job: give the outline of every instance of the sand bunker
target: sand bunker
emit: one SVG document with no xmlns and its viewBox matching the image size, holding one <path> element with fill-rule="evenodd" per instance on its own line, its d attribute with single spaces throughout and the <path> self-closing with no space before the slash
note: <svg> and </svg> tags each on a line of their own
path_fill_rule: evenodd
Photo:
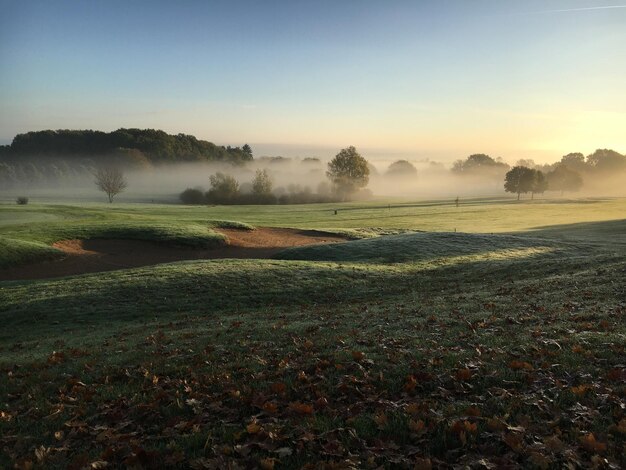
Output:
<svg viewBox="0 0 626 470">
<path fill-rule="evenodd" d="M 230 258 L 268 258 L 284 248 L 314 244 L 345 241 L 344 237 L 324 232 L 277 228 L 258 228 L 253 231 L 230 229 L 219 229 L 228 239 L 228 245 L 212 249 L 192 249 L 139 240 L 100 239 L 82 240 L 66 240 L 57 242 L 52 245 L 66 253 L 66 257 L 59 259 L 0 270 L 0 280 L 18 280 L 50 278 L 136 267 L 183 260 Z"/>
</svg>

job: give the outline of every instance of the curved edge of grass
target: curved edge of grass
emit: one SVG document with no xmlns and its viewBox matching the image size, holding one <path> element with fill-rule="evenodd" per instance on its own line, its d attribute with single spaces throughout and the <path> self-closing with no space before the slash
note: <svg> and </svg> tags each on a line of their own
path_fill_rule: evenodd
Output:
<svg viewBox="0 0 626 470">
<path fill-rule="evenodd" d="M 308 230 L 342 236 L 349 240 L 358 240 L 378 238 L 382 236 L 406 234 L 407 233 L 416 233 L 421 231 L 410 229 L 396 229 L 373 227 L 366 227 L 362 228 L 312 228 Z"/>
<path fill-rule="evenodd" d="M 227 220 L 208 220 L 207 224 L 209 228 L 234 229 L 252 231 L 257 228 L 249 224 L 237 221 Z"/>
</svg>

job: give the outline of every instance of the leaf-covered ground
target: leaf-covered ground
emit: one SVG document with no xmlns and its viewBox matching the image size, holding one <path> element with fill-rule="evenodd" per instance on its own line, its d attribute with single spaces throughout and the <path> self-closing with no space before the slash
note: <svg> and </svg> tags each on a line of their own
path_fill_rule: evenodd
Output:
<svg viewBox="0 0 626 470">
<path fill-rule="evenodd" d="M 242 261 L 227 260 L 179 263 L 57 280 L 0 284 L 0 391 L 0 466 L 23 468 L 322 468 L 333 469 L 356 468 L 621 468 L 626 465 L 626 263 L 622 251 L 592 249 L 586 244 L 537 243 L 505 237 L 492 246 L 479 236 L 480 247 L 444 255 L 437 244 L 423 247 L 429 256 L 382 262 Z"/>
</svg>

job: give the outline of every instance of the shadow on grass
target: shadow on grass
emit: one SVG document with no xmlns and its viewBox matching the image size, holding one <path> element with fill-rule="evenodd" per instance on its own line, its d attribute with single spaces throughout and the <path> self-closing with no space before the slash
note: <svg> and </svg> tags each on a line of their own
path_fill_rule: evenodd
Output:
<svg viewBox="0 0 626 470">
<path fill-rule="evenodd" d="M 535 227 L 528 231 L 534 237 L 536 236 L 549 238 L 568 239 L 573 239 L 606 245 L 622 245 L 626 246 L 626 219 L 615 220 L 555 225 Z"/>
<path fill-rule="evenodd" d="M 452 292 L 461 286 L 465 289 L 474 285 L 479 289 L 491 284 L 574 271 L 588 265 L 589 257 L 580 259 L 557 251 L 545 252 L 530 252 L 515 258 L 490 259 L 486 257 L 460 258 L 449 261 L 395 265 L 316 263 L 295 261 L 247 260 L 228 260 L 173 263 L 150 268 L 128 270 L 55 280 L 27 282 L 9 282 L 1 284 L 0 319 L 4 327 L 0 333 L 0 343 L 34 340 L 48 334 L 61 336 L 64 329 L 96 328 L 111 329 L 156 319 L 170 321 L 185 315 L 204 316 L 209 321 L 218 321 L 219 313 L 267 310 L 280 307 L 338 306 L 343 303 L 377 302 L 381 297 L 408 293 L 419 296 L 438 295 L 444 290 Z"/>
<path fill-rule="evenodd" d="M 321 261 L 400 263 L 427 261 L 444 258 L 473 255 L 483 255 L 497 251 L 508 250 L 533 249 L 556 249 L 558 244 L 552 241 L 508 235 L 494 235 L 446 232 L 418 232 L 413 233 L 394 235 L 371 239 L 360 240 L 331 245 L 321 245 L 291 248 L 274 255 L 274 259 Z"/>
</svg>

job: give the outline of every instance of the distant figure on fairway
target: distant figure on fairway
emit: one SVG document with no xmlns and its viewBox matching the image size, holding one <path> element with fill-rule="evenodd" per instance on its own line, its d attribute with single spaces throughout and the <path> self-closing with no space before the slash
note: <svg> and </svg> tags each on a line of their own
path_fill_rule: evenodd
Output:
<svg viewBox="0 0 626 470">
<path fill-rule="evenodd" d="M 334 215 L 337 215 L 338 214 L 338 210 L 335 209 L 334 211 Z"/>
<path fill-rule="evenodd" d="M 459 201 L 459 197 L 457 196 L 455 200 L 455 203 L 456 207 L 459 207 L 460 202 Z"/>
</svg>

